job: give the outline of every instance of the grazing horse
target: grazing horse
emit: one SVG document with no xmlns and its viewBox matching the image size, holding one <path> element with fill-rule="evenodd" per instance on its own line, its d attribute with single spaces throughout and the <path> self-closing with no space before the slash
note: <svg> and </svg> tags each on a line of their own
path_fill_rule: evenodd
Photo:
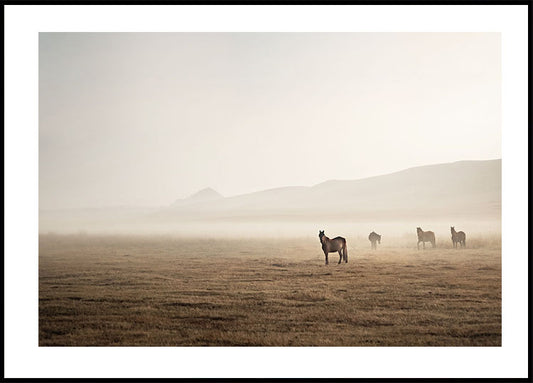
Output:
<svg viewBox="0 0 533 383">
<path fill-rule="evenodd" d="M 328 238 L 324 233 L 324 231 L 319 231 L 319 238 L 322 245 L 322 249 L 325 255 L 325 264 L 328 265 L 328 253 L 337 252 L 339 253 L 340 257 L 338 264 L 344 259 L 345 263 L 349 262 L 348 261 L 348 257 L 346 239 L 342 237 L 336 237 L 332 239 Z"/>
<path fill-rule="evenodd" d="M 466 246 L 466 234 L 462 231 L 456 232 L 454 227 L 452 225 L 451 230 L 452 240 L 454 248 L 455 248 L 457 247 L 457 243 L 460 243 L 461 248 Z"/>
<path fill-rule="evenodd" d="M 419 243 L 421 242 L 423 243 L 423 247 L 425 250 L 425 242 L 431 242 L 433 249 L 436 245 L 435 244 L 435 234 L 431 231 L 425 231 L 425 232 L 419 227 L 417 227 L 417 232 L 418 238 L 417 247 L 419 250 Z"/>
<path fill-rule="evenodd" d="M 373 231 L 369 234 L 369 235 L 368 239 L 370 240 L 372 249 L 377 249 L 376 241 L 379 245 L 381 240 L 381 235 L 378 234 Z"/>
</svg>

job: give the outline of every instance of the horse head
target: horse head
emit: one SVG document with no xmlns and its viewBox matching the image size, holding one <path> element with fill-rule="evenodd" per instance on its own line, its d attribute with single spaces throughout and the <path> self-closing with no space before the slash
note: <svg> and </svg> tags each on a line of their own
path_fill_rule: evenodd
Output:
<svg viewBox="0 0 533 383">
<path fill-rule="evenodd" d="M 322 239 L 325 235 L 323 230 L 321 230 L 323 231 L 319 230 L 319 234 L 318 236 L 320 240 L 321 243 L 322 241 Z"/>
</svg>

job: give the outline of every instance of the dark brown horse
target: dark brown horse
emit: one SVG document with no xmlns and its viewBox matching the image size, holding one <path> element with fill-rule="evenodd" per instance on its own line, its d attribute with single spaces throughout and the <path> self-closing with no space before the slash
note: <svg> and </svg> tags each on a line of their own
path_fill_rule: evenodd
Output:
<svg viewBox="0 0 533 383">
<path fill-rule="evenodd" d="M 421 242 L 423 243 L 423 247 L 425 250 L 425 242 L 429 242 L 432 244 L 432 248 L 436 246 L 435 241 L 435 234 L 431 231 L 424 231 L 419 227 L 417 227 L 417 232 L 418 238 L 417 247 L 419 250 L 419 243 Z"/>
<path fill-rule="evenodd" d="M 346 239 L 342 237 L 336 237 L 332 239 L 328 238 L 324 233 L 324 231 L 319 231 L 319 238 L 322 245 L 322 249 L 325 255 L 325 264 L 328 265 L 328 253 L 338 252 L 340 257 L 338 264 L 344 259 L 345 263 L 349 262 L 348 261 L 348 257 Z"/>
<path fill-rule="evenodd" d="M 458 247 L 457 246 L 457 243 L 460 243 L 461 248 L 466 246 L 466 234 L 462 231 L 456 232 L 454 227 L 451 227 L 451 230 L 452 240 L 454 248 Z"/>
<path fill-rule="evenodd" d="M 373 231 L 369 234 L 369 235 L 368 239 L 370 240 L 372 249 L 376 249 L 377 248 L 376 241 L 379 245 L 381 240 L 381 235 L 378 234 Z"/>
</svg>

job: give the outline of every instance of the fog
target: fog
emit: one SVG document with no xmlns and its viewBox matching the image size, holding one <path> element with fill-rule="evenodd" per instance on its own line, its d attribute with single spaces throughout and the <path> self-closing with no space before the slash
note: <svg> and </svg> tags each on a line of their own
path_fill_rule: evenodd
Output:
<svg viewBox="0 0 533 383">
<path fill-rule="evenodd" d="M 317 238 L 318 230 L 324 230 L 329 237 L 342 236 L 349 238 L 355 238 L 366 243 L 368 235 L 372 230 L 384 236 L 383 243 L 396 243 L 401 240 L 407 238 L 416 243 L 416 228 L 420 226 L 425 230 L 430 230 L 435 232 L 437 236 L 448 240 L 450 235 L 450 226 L 455 226 L 457 230 L 462 230 L 477 237 L 500 235 L 501 231 L 501 221 L 495 220 L 467 220 L 461 219 L 458 223 L 451 218 L 445 221 L 423 220 L 408 219 L 404 221 L 354 222 L 326 222 L 318 220 L 309 222 L 285 221 L 281 219 L 277 222 L 267 222 L 247 221 L 243 222 L 223 221 L 209 223 L 203 222 L 189 222 L 162 224 L 139 222 L 97 222 L 91 223 L 73 218 L 68 220 L 69 225 L 64 225 L 65 221 L 61 221 L 61 225 L 54 225 L 53 221 L 41 227 L 41 234 L 94 235 L 140 235 L 181 237 L 194 238 L 301 238 Z"/>
<path fill-rule="evenodd" d="M 226 198 L 278 187 L 298 186 L 311 187 L 328 180 L 353 180 L 385 174 L 416 166 L 465 160 L 501 159 L 501 96 L 500 35 L 496 33 L 39 33 L 39 181 L 40 231 L 166 231 L 187 232 L 196 225 L 195 233 L 225 233 L 229 226 L 208 221 L 205 226 L 174 218 L 162 223 L 148 223 L 144 216 L 209 186 Z M 282 216 L 277 223 L 257 223 L 255 233 L 314 233 L 319 228 L 334 232 L 355 232 L 356 228 L 337 226 L 336 220 L 305 220 L 297 231 L 288 228 Z M 111 209 L 103 220 L 77 210 L 67 219 L 61 209 L 96 209 L 106 207 L 145 208 L 149 210 L 125 219 Z M 245 224 L 230 223 L 232 232 L 245 232 L 254 227 L 253 220 Z M 370 216 L 361 231 L 380 230 Z M 379 220 L 397 222 L 407 218 L 393 215 Z"/>
<path fill-rule="evenodd" d="M 447 236 L 452 225 L 470 234 L 499 235 L 501 228 L 501 160 L 484 161 L 466 161 L 413 168 L 387 175 L 351 181 L 330 181 L 307 188 L 280 188 L 228 198 L 223 197 L 211 190 L 205 190 L 188 198 L 176 201 L 173 205 L 162 208 L 126 208 L 68 209 L 52 211 L 42 211 L 40 215 L 40 233 L 127 234 L 162 235 L 211 238 L 230 237 L 314 237 L 318 230 L 326 230 L 327 235 L 365 238 L 370 231 L 376 231 L 396 243 L 412 241 L 417 226 Z"/>
</svg>

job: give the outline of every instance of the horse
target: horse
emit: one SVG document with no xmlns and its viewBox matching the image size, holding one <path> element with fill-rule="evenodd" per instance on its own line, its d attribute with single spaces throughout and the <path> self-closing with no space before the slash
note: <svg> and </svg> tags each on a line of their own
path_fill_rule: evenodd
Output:
<svg viewBox="0 0 533 383">
<path fill-rule="evenodd" d="M 378 234 L 373 231 L 369 234 L 369 235 L 368 239 L 370 240 L 372 249 L 377 249 L 376 241 L 379 245 L 381 240 L 381 235 Z"/>
<path fill-rule="evenodd" d="M 466 234 L 462 231 L 456 232 L 454 227 L 452 225 L 451 230 L 451 236 L 454 248 L 458 247 L 457 246 L 457 243 L 460 243 L 461 248 L 466 246 Z"/>
<path fill-rule="evenodd" d="M 338 264 L 343 260 L 347 263 L 348 261 L 348 257 L 346 239 L 342 237 L 336 237 L 332 239 L 328 238 L 324 233 L 324 231 L 319 231 L 319 236 L 320 242 L 322 246 L 322 249 L 325 255 L 325 264 L 328 265 L 328 253 L 338 252 L 340 257 Z"/>
<path fill-rule="evenodd" d="M 417 227 L 418 242 L 417 243 L 417 249 L 419 249 L 419 243 L 421 242 L 423 243 L 423 247 L 425 250 L 425 242 L 431 242 L 433 248 L 436 247 L 435 242 L 435 235 L 432 231 L 428 231 L 424 232 L 420 227 Z"/>
</svg>

